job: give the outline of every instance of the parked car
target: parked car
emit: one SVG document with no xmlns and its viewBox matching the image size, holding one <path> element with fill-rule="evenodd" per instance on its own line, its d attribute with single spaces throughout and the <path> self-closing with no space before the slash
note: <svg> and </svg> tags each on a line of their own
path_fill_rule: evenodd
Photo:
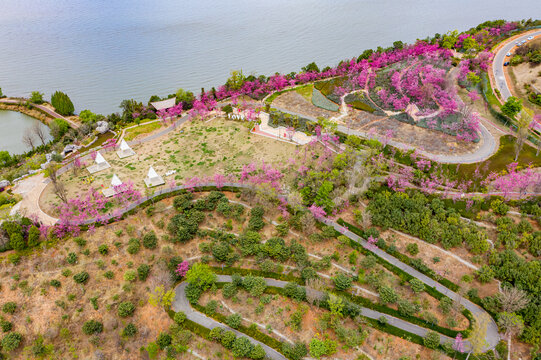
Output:
<svg viewBox="0 0 541 360">
<path fill-rule="evenodd" d="M 535 38 L 532 36 L 530 36 L 526 39 L 528 40 L 532 40 Z"/>
<path fill-rule="evenodd" d="M 505 55 L 508 57 L 512 55 L 511 52 L 509 52 Z"/>
<path fill-rule="evenodd" d="M 511 63 L 509 61 L 505 61 L 507 62 L 504 62 L 503 66 L 507 66 Z"/>
</svg>

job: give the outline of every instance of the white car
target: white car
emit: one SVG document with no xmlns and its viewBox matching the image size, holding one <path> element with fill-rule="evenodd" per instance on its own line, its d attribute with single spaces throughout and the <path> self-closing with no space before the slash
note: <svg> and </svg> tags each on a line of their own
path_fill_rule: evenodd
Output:
<svg viewBox="0 0 541 360">
<path fill-rule="evenodd" d="M 530 36 L 526 39 L 528 40 L 532 40 L 535 38 L 532 36 Z"/>
<path fill-rule="evenodd" d="M 508 57 L 512 55 L 511 52 L 509 52 L 505 55 Z"/>
</svg>

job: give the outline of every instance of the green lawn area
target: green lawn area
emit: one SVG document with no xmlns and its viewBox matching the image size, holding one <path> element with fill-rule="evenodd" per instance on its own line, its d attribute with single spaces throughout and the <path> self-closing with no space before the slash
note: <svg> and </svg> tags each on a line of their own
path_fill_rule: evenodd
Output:
<svg viewBox="0 0 541 360">
<path fill-rule="evenodd" d="M 307 84 L 307 85 L 300 87 L 296 89 L 296 92 L 301 95 L 309 102 L 311 102 L 312 95 L 313 89 L 313 84 Z"/>
<path fill-rule="evenodd" d="M 162 126 L 161 122 L 154 122 L 149 124 L 143 125 L 126 130 L 125 137 L 123 138 L 127 141 L 131 141 L 132 140 L 139 135 L 143 134 L 150 133 L 162 127 Z"/>
</svg>

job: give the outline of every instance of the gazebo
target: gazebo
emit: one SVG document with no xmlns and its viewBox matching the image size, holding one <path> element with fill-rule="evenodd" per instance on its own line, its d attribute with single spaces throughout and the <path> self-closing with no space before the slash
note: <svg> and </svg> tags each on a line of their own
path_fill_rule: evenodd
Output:
<svg viewBox="0 0 541 360">
<path fill-rule="evenodd" d="M 128 144 L 123 138 L 120 144 L 120 149 L 116 152 L 119 158 L 122 159 L 127 157 L 132 156 L 136 154 L 134 151 Z"/>
<path fill-rule="evenodd" d="M 153 187 L 161 185 L 165 183 L 165 182 L 161 176 L 157 174 L 157 172 L 153 169 L 152 165 L 149 169 L 147 176 L 144 180 L 145 183 L 148 188 Z"/>
<path fill-rule="evenodd" d="M 122 192 L 121 188 L 120 188 L 123 183 L 118 177 L 115 173 L 111 181 L 111 186 L 108 188 L 103 190 L 102 192 L 105 197 L 110 197 L 120 192 Z"/>
<path fill-rule="evenodd" d="M 101 154 L 100 152 L 97 152 L 95 160 L 95 164 L 92 165 L 86 168 L 92 174 L 106 169 L 110 167 L 110 165 Z"/>
</svg>

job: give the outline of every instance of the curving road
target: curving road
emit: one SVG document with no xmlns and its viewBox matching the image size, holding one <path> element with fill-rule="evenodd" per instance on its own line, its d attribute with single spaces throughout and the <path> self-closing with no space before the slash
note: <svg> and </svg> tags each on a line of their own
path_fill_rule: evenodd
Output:
<svg viewBox="0 0 541 360">
<path fill-rule="evenodd" d="M 492 68 L 495 84 L 493 84 L 495 88 L 499 90 L 504 101 L 506 101 L 509 97 L 513 96 L 509 87 L 506 79 L 503 65 L 505 61 L 509 61 L 511 57 L 507 57 L 506 54 L 509 52 L 514 53 L 514 50 L 517 48 L 515 43 L 520 41 L 525 40 L 530 36 L 536 37 L 541 35 L 541 29 L 536 31 L 530 32 L 508 41 L 508 42 L 499 49 L 496 53 L 494 57 Z"/>
</svg>

